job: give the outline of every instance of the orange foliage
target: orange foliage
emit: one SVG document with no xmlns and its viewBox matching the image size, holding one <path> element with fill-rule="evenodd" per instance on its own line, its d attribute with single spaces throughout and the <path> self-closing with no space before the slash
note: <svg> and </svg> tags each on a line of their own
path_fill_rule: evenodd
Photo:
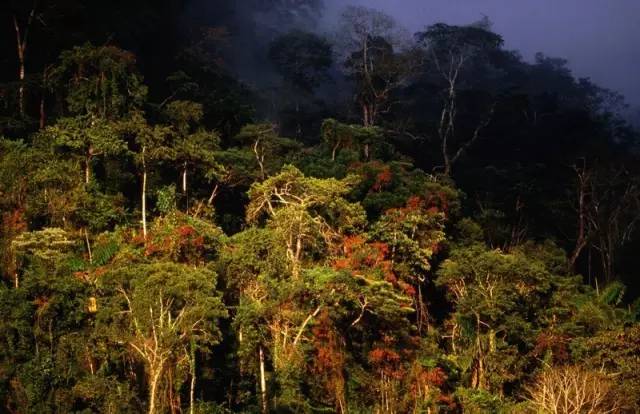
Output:
<svg viewBox="0 0 640 414">
<path fill-rule="evenodd" d="M 177 232 L 181 238 L 187 238 L 191 236 L 196 233 L 196 230 L 191 226 L 187 225 L 183 225 L 177 229 Z"/>
<path fill-rule="evenodd" d="M 132 241 L 137 242 L 141 241 L 144 246 L 144 256 L 151 256 L 157 254 L 171 255 L 177 260 L 183 260 L 188 262 L 201 257 L 204 252 L 205 240 L 192 225 L 183 225 L 171 230 L 170 234 L 160 237 L 159 235 L 149 234 L 146 241 L 142 235 L 135 236 Z"/>
<path fill-rule="evenodd" d="M 398 286 L 404 291 L 406 295 L 410 297 L 414 297 L 417 293 L 414 287 L 409 284 L 402 281 L 398 281 Z"/>
<path fill-rule="evenodd" d="M 7 212 L 3 214 L 2 219 L 2 231 L 5 235 L 10 236 L 17 235 L 27 230 L 27 224 L 24 218 L 24 209 L 17 209 L 12 212 Z"/>
<path fill-rule="evenodd" d="M 406 209 L 413 211 L 420 209 L 424 206 L 424 200 L 417 196 L 412 196 L 407 200 L 406 205 Z"/>
<path fill-rule="evenodd" d="M 339 337 L 337 334 L 327 311 L 325 310 L 320 315 L 318 319 L 318 324 L 312 329 L 314 341 L 315 356 L 311 370 L 322 382 L 325 389 L 332 399 L 337 409 L 341 404 L 341 402 L 344 398 L 345 383 L 344 372 L 345 356 L 340 346 Z"/>
<path fill-rule="evenodd" d="M 369 352 L 369 360 L 372 364 L 376 365 L 389 364 L 397 364 L 400 360 L 400 356 L 395 351 L 383 348 L 376 348 Z"/>
<path fill-rule="evenodd" d="M 447 379 L 447 376 L 442 368 L 436 366 L 436 368 L 429 370 L 424 371 L 422 374 L 422 380 L 428 384 L 436 387 L 440 387 L 444 385 Z"/>
<path fill-rule="evenodd" d="M 378 192 L 387 187 L 392 181 L 393 175 L 389 167 L 385 166 L 376 176 L 375 181 L 372 187 L 372 190 Z"/>
<path fill-rule="evenodd" d="M 343 241 L 343 249 L 344 256 L 335 260 L 333 264 L 334 269 L 339 270 L 366 271 L 364 270 L 378 270 L 382 272 L 386 280 L 392 283 L 396 283 L 397 279 L 392 270 L 392 262 L 386 259 L 389 252 L 389 247 L 386 243 L 378 242 L 366 242 L 364 238 L 356 235 L 346 237 Z"/>
<path fill-rule="evenodd" d="M 400 367 L 401 357 L 397 352 L 387 348 L 374 348 L 368 355 L 369 362 L 388 377 L 400 380 L 404 375 L 404 370 Z"/>
</svg>

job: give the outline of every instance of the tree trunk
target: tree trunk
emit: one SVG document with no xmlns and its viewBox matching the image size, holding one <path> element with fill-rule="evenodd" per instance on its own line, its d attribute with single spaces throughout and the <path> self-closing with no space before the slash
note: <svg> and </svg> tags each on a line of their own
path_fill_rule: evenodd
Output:
<svg viewBox="0 0 640 414">
<path fill-rule="evenodd" d="M 19 112 L 21 117 L 24 117 L 25 113 L 24 96 L 24 83 L 26 71 L 25 66 L 26 39 L 22 35 L 16 16 L 14 14 L 13 20 L 17 41 L 17 53 L 18 61 L 19 97 L 18 95 L 19 101 L 18 106 Z"/>
<path fill-rule="evenodd" d="M 17 17 L 13 14 L 13 22 L 16 38 L 17 54 L 19 66 L 18 68 L 19 86 L 19 112 L 21 117 L 25 117 L 25 88 L 24 83 L 26 75 L 26 55 L 29 33 L 34 18 L 38 3 L 39 1 L 35 0 L 31 10 L 24 30 L 21 30 Z"/>
<path fill-rule="evenodd" d="M 143 147 L 142 151 L 143 155 L 143 166 L 142 185 L 141 206 L 142 222 L 143 236 L 146 241 L 147 235 L 147 229 L 146 206 L 146 201 L 147 179 L 147 175 L 146 164 L 144 159 L 144 155 L 147 147 Z"/>
<path fill-rule="evenodd" d="M 259 348 L 259 353 L 260 375 L 260 390 L 261 394 L 262 412 L 263 414 L 268 412 L 267 399 L 266 381 L 265 374 L 265 370 L 264 353 L 261 345 Z"/>
<path fill-rule="evenodd" d="M 45 100 L 44 91 L 43 93 L 40 100 L 39 117 L 39 129 L 44 129 L 46 120 L 45 109 Z"/>
<path fill-rule="evenodd" d="M 368 108 L 366 104 L 364 104 L 362 105 L 363 115 L 363 126 L 368 127 L 370 126 L 369 113 Z"/>
<path fill-rule="evenodd" d="M 19 88 L 19 110 L 21 117 L 25 116 L 25 101 L 24 97 L 25 93 L 24 91 L 25 89 L 24 85 L 25 75 L 25 68 L 24 55 L 19 54 L 19 66 L 20 64 L 19 73 L 19 79 L 20 83 Z"/>
<path fill-rule="evenodd" d="M 188 212 L 189 208 L 189 200 L 187 192 L 187 165 L 186 161 L 183 165 L 182 178 L 182 189 L 183 193 L 185 196 L 185 211 Z"/>
<path fill-rule="evenodd" d="M 333 147 L 332 150 L 332 161 L 335 161 L 337 151 L 341 143 L 339 139 Z"/>
<path fill-rule="evenodd" d="M 445 164 L 443 174 L 448 177 L 451 175 L 451 164 L 447 154 L 444 158 Z M 446 154 L 446 152 L 443 152 L 443 154 Z"/>
<path fill-rule="evenodd" d="M 476 381 L 472 380 L 472 386 L 477 389 L 485 389 L 485 372 L 484 361 L 485 355 L 482 342 L 481 335 L 481 330 L 480 326 L 481 322 L 479 317 L 476 313 L 476 342 L 477 362 L 475 370 L 475 380 Z"/>
<path fill-rule="evenodd" d="M 266 178 L 264 164 L 264 151 L 260 151 L 259 148 L 260 142 L 260 138 L 258 138 L 255 142 L 253 148 L 254 153 L 257 161 L 259 165 L 261 173 L 261 179 L 263 180 Z"/>
<path fill-rule="evenodd" d="M 85 239 L 86 243 L 89 261 L 90 264 L 94 263 L 93 262 L 92 257 L 93 259 L 91 246 L 90 244 L 90 241 L 87 229 L 85 226 L 84 231 Z"/>
<path fill-rule="evenodd" d="M 296 281 L 299 278 L 300 274 L 300 263 L 302 251 L 302 240 L 301 236 L 299 236 L 296 241 L 296 246 L 295 257 L 293 265 L 293 277 Z"/>
<path fill-rule="evenodd" d="M 155 369 L 150 369 L 152 375 L 150 375 L 150 380 L 149 403 L 149 407 L 148 414 L 156 414 L 156 409 L 157 389 L 162 371 L 162 367 L 158 367 Z"/>
<path fill-rule="evenodd" d="M 187 165 L 186 161 L 183 165 L 182 180 L 182 189 L 185 194 L 187 191 Z"/>
<path fill-rule="evenodd" d="M 587 221 L 587 210 L 586 199 L 589 182 L 589 176 L 585 167 L 581 170 L 575 169 L 578 176 L 578 232 L 575 246 L 569 258 L 569 270 L 574 272 L 575 270 L 576 263 L 582 251 L 587 245 L 586 225 Z"/>
<path fill-rule="evenodd" d="M 44 129 L 46 122 L 46 90 L 48 78 L 48 72 L 51 66 L 46 66 L 43 71 L 42 84 L 42 91 L 40 100 L 39 115 L 39 128 Z"/>
<path fill-rule="evenodd" d="M 190 408 L 189 410 L 190 414 L 194 414 L 195 395 L 196 375 L 196 359 L 195 346 L 193 342 L 191 344 L 190 368 L 191 372 L 190 391 Z"/>
<path fill-rule="evenodd" d="M 90 177 L 91 173 L 90 170 L 90 166 L 91 158 L 89 157 L 87 157 L 85 161 L 85 184 L 87 184 L 88 185 L 90 181 Z"/>
<path fill-rule="evenodd" d="M 449 133 L 447 128 L 446 123 L 451 122 L 450 118 L 447 122 L 447 118 L 450 116 L 449 111 L 449 106 L 448 102 L 443 110 L 441 116 L 439 131 L 438 130 L 441 142 L 441 149 L 444 165 L 444 175 L 449 176 L 451 172 L 451 163 L 448 151 L 448 143 Z"/>
<path fill-rule="evenodd" d="M 208 205 L 212 205 L 214 201 L 218 194 L 219 190 L 219 184 L 216 184 L 208 200 Z"/>
</svg>

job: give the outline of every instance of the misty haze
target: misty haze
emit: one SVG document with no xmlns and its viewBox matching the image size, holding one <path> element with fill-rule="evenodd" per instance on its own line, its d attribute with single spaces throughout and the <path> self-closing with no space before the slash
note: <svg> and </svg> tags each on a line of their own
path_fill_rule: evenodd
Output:
<svg viewBox="0 0 640 414">
<path fill-rule="evenodd" d="M 147 413 L 151 414 L 296 413 L 382 414 L 493 413 L 640 413 L 640 60 L 640 3 L 636 0 L 395 0 L 137 0 L 102 2 L 75 0 L 6 0 L 0 7 L 0 264 L 0 413 Z"/>
</svg>

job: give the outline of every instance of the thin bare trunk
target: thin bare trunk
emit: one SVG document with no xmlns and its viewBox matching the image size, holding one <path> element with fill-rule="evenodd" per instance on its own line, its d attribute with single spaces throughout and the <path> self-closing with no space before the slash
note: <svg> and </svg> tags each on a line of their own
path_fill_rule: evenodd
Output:
<svg viewBox="0 0 640 414">
<path fill-rule="evenodd" d="M 88 185 L 90 181 L 90 177 L 91 173 L 90 170 L 90 166 L 91 158 L 89 157 L 87 157 L 85 161 L 85 184 L 87 184 Z"/>
<path fill-rule="evenodd" d="M 147 163 L 145 157 L 147 150 L 147 146 L 143 144 L 142 149 L 142 196 L 141 194 L 142 202 L 142 234 L 145 240 L 147 239 Z"/>
<path fill-rule="evenodd" d="M 17 41 L 17 55 L 18 59 L 19 97 L 19 113 L 23 118 L 25 114 L 24 95 L 24 82 L 26 69 L 25 68 L 25 60 L 26 44 L 25 40 L 21 34 L 21 31 L 16 17 L 14 14 L 13 20 Z"/>
<path fill-rule="evenodd" d="M 25 87 L 24 83 L 26 75 L 26 55 L 30 29 L 34 20 L 38 2 L 39 1 L 35 0 L 28 17 L 26 25 L 23 31 L 20 27 L 17 17 L 13 14 L 13 22 L 16 40 L 18 63 L 19 91 L 19 112 L 22 118 L 25 116 Z"/>
<path fill-rule="evenodd" d="M 150 377 L 151 383 L 150 381 L 149 403 L 149 407 L 148 414 L 156 414 L 156 410 L 157 388 L 160 380 L 160 376 L 162 372 L 162 367 L 159 367 L 154 370 L 150 371 L 153 373 Z"/>
<path fill-rule="evenodd" d="M 369 112 L 368 108 L 366 104 L 364 104 L 362 105 L 363 115 L 363 126 L 367 127 L 370 126 L 369 116 Z"/>
<path fill-rule="evenodd" d="M 335 161 L 337 151 L 340 145 L 340 140 L 338 140 L 332 149 L 332 161 Z"/>
<path fill-rule="evenodd" d="M 299 329 L 299 330 L 294 340 L 293 344 L 294 346 L 298 343 L 302 336 L 306 327 L 311 320 L 312 319 L 318 315 L 322 308 L 322 306 L 318 306 L 312 314 L 308 315 L 308 316 L 303 323 Z"/>
<path fill-rule="evenodd" d="M 195 346 L 192 341 L 191 347 L 190 358 L 191 381 L 190 382 L 190 406 L 189 410 L 190 414 L 194 414 L 195 396 L 196 374 L 196 361 Z"/>
<path fill-rule="evenodd" d="M 147 181 L 147 177 L 146 164 L 144 158 L 144 154 L 146 150 L 146 147 L 143 147 L 143 166 L 142 185 L 141 204 L 142 224 L 143 234 L 145 241 L 147 237 L 147 227 L 146 206 L 146 201 Z"/>
<path fill-rule="evenodd" d="M 44 129 L 46 122 L 46 106 L 45 108 L 46 100 L 46 90 L 48 79 L 48 73 L 51 66 L 46 66 L 43 71 L 42 86 L 42 91 L 40 100 L 39 115 L 39 128 Z"/>
<path fill-rule="evenodd" d="M 217 196 L 219 191 L 219 184 L 216 184 L 208 200 L 208 205 L 212 205 L 213 203 L 213 202 Z"/>
<path fill-rule="evenodd" d="M 575 246 L 569 258 L 569 268 L 571 271 L 575 271 L 575 265 L 582 251 L 587 246 L 587 206 L 586 199 L 589 186 L 590 177 L 586 170 L 586 166 L 582 169 L 574 168 L 578 177 L 578 232 Z"/>
<path fill-rule="evenodd" d="M 264 165 L 264 153 L 260 148 L 260 139 L 257 139 L 255 143 L 254 144 L 253 150 L 257 161 L 258 162 L 261 174 L 261 178 L 263 181 L 266 177 Z"/>
<path fill-rule="evenodd" d="M 261 345 L 259 348 L 259 353 L 260 375 L 260 387 L 262 407 L 262 413 L 268 413 L 267 398 L 266 381 L 265 374 L 265 370 L 264 351 Z"/>
<path fill-rule="evenodd" d="M 39 127 L 40 129 L 44 129 L 46 120 L 45 109 L 45 100 L 44 91 L 43 93 L 40 100 L 39 115 Z"/>
<path fill-rule="evenodd" d="M 182 175 L 182 189 L 183 193 L 185 196 L 186 207 L 185 211 L 188 212 L 189 208 L 189 197 L 187 191 L 187 162 L 184 162 L 181 177 Z"/>
<path fill-rule="evenodd" d="M 182 189 L 185 194 L 187 191 L 187 165 L 186 161 L 183 165 L 182 178 Z"/>
<path fill-rule="evenodd" d="M 88 232 L 85 226 L 84 231 L 85 239 L 87 247 L 88 256 L 89 260 L 89 263 L 92 264 L 92 251 L 89 238 Z"/>
</svg>

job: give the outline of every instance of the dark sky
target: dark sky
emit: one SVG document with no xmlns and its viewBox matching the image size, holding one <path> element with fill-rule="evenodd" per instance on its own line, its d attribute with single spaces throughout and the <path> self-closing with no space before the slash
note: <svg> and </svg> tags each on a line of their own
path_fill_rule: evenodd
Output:
<svg viewBox="0 0 640 414">
<path fill-rule="evenodd" d="M 531 61 L 536 52 L 542 52 L 549 56 L 566 58 L 577 77 L 590 77 L 598 85 L 621 92 L 633 106 L 640 106 L 640 0 L 327 0 L 329 15 L 335 16 L 337 10 L 348 4 L 359 4 L 383 10 L 392 15 L 412 32 L 434 22 L 443 22 L 451 24 L 466 24 L 479 20 L 486 14 L 494 24 L 494 30 L 505 38 L 507 48 L 519 50 L 525 59 Z"/>
</svg>

